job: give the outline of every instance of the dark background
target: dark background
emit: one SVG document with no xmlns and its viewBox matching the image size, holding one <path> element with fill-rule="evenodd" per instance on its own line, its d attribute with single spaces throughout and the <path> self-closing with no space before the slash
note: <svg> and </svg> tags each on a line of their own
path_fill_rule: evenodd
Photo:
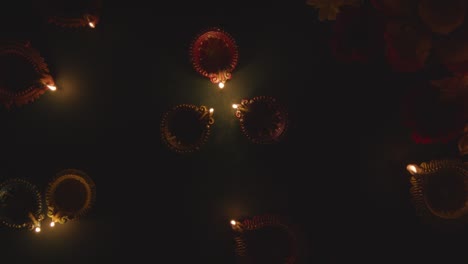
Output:
<svg viewBox="0 0 468 264">
<path fill-rule="evenodd" d="M 41 234 L 0 228 L 0 254 L 4 263 L 50 262 L 67 263 L 91 263 L 120 261 L 170 263 L 236 263 L 229 220 L 270 213 L 286 216 L 297 229 L 305 256 L 303 263 L 466 263 L 466 232 L 444 233 L 421 223 L 410 202 L 408 163 L 458 155 L 455 144 L 422 146 L 411 143 L 409 132 L 400 123 L 399 100 L 411 83 L 427 74 L 403 75 L 391 72 L 383 62 L 364 65 L 339 63 L 329 54 L 328 39 L 330 24 L 317 21 L 317 12 L 303 1 L 288 1 L 273 3 L 266 1 L 222 2 L 203 0 L 190 2 L 127 2 L 105 1 L 97 29 L 64 29 L 45 23 L 42 12 L 26 1 L 19 1 L 10 7 L 2 7 L 2 35 L 4 39 L 28 39 L 41 53 L 50 67 L 59 90 L 47 93 L 31 104 L 9 110 L 0 110 L 1 129 L 0 180 L 18 177 L 29 179 L 43 189 L 51 178 L 62 169 L 75 168 L 87 172 L 97 183 L 97 202 L 86 217 L 51 230 L 46 226 Z M 183 156 L 172 153 L 161 143 L 159 125 L 162 114 L 172 106 L 184 103 L 213 107 L 215 121 L 209 141 L 199 152 Z M 231 105 L 241 99 L 260 95 L 275 96 L 288 107 L 291 118 L 287 139 L 279 144 L 263 146 L 250 143 L 241 133 Z M 221 90 L 193 70 L 188 53 L 190 43 L 199 32 L 213 26 L 219 26 L 231 34 L 239 45 L 239 63 L 225 89 Z"/>
</svg>

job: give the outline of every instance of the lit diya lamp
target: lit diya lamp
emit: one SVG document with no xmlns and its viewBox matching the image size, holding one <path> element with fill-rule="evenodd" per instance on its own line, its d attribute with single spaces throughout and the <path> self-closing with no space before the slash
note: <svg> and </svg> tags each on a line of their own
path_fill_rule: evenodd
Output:
<svg viewBox="0 0 468 264">
<path fill-rule="evenodd" d="M 33 48 L 29 42 L 18 42 L 13 41 L 9 42 L 0 42 L 0 101 L 6 108 L 10 108 L 14 105 L 19 106 L 32 102 L 38 98 L 48 90 L 54 91 L 57 89 L 48 67 L 43 58 L 37 50 Z"/>
<path fill-rule="evenodd" d="M 274 98 L 269 96 L 259 96 L 251 99 L 243 99 L 240 104 L 233 104 L 232 106 L 235 110 L 235 116 L 239 119 L 242 132 L 246 137 L 254 143 L 261 144 L 269 144 L 281 141 L 285 136 L 289 123 L 287 110 Z"/>
<path fill-rule="evenodd" d="M 278 216 L 268 215 L 262 215 L 240 221 L 234 220 L 230 221 L 231 227 L 234 233 L 235 248 L 235 252 L 238 257 L 247 263 L 290 264 L 297 263 L 298 259 L 297 237 L 288 224 Z"/>
<path fill-rule="evenodd" d="M 210 133 L 210 128 L 214 123 L 213 115 L 214 111 L 213 107 L 209 109 L 205 106 L 199 106 L 188 104 L 182 104 L 176 106 L 164 113 L 162 118 L 160 127 L 162 140 L 172 151 L 180 153 L 185 153 L 197 151 L 206 143 Z"/>
<path fill-rule="evenodd" d="M 38 4 L 44 9 L 43 13 L 46 14 L 47 22 L 65 28 L 81 28 L 87 27 L 95 29 L 99 21 L 102 4 L 102 0 L 69 1 L 49 0 L 44 0 Z"/>
<path fill-rule="evenodd" d="M 28 229 L 37 232 L 41 232 L 41 222 L 44 218 L 42 211 L 42 200 L 41 195 L 37 187 L 28 181 L 21 179 L 10 179 L 0 184 L 0 219 L 1 223 L 8 227 L 18 229 Z"/>
<path fill-rule="evenodd" d="M 206 31 L 197 36 L 195 40 L 191 43 L 190 52 L 191 60 L 194 68 L 198 73 L 205 77 L 209 78 L 212 83 L 217 84 L 220 89 L 224 88 L 226 81 L 232 78 L 232 71 L 236 68 L 238 61 L 238 49 L 235 41 L 231 35 L 218 28 L 214 28 Z"/>
<path fill-rule="evenodd" d="M 56 223 L 63 224 L 70 220 L 77 219 L 85 215 L 90 209 L 94 203 L 96 198 L 96 189 L 94 181 L 85 173 L 81 171 L 73 169 L 68 169 L 60 172 L 57 175 L 48 185 L 46 192 L 47 216 L 51 219 L 50 226 L 54 227 Z"/>
<path fill-rule="evenodd" d="M 433 223 L 442 222 L 448 223 L 463 220 L 467 220 L 468 206 L 468 163 L 464 163 L 460 160 L 433 160 L 433 161 L 421 163 L 420 165 L 414 164 L 408 164 L 407 169 L 411 176 L 410 180 L 411 184 L 410 192 L 417 212 L 427 220 L 429 220 Z"/>
</svg>

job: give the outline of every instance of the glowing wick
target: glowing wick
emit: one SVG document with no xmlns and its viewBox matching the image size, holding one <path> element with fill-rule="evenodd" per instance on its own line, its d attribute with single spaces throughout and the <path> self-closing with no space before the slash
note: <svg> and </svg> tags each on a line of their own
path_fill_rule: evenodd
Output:
<svg viewBox="0 0 468 264">
<path fill-rule="evenodd" d="M 210 112 L 212 114 L 214 111 L 213 107 L 212 109 L 211 107 L 209 110 L 209 114 Z"/>
<path fill-rule="evenodd" d="M 87 14 L 85 16 L 86 21 L 87 19 L 88 24 L 91 28 L 95 28 L 96 25 L 95 24 L 93 20 L 93 17 L 91 15 Z"/>
<path fill-rule="evenodd" d="M 41 231 L 40 224 L 40 223 L 36 217 L 30 212 L 29 211 L 28 216 L 33 223 L 33 227 L 35 227 L 35 232 L 37 233 Z"/>
<path fill-rule="evenodd" d="M 233 220 L 230 221 L 230 222 L 232 230 L 236 231 L 237 232 L 243 232 L 243 227 L 241 223 L 237 221 Z"/>
<path fill-rule="evenodd" d="M 218 85 L 220 89 L 223 89 L 225 85 L 223 82 L 220 82 Z"/>
<path fill-rule="evenodd" d="M 55 226 L 55 222 L 52 221 L 50 224 L 50 227 L 54 227 Z"/>
<path fill-rule="evenodd" d="M 53 85 L 45 85 L 52 91 L 56 91 L 57 87 Z"/>
<path fill-rule="evenodd" d="M 233 108 L 237 110 L 237 111 L 248 112 L 249 110 L 243 107 L 245 106 L 241 104 L 240 105 L 238 104 L 233 104 L 232 107 Z"/>
<path fill-rule="evenodd" d="M 423 171 L 419 166 L 412 164 L 408 164 L 406 168 L 412 175 L 421 173 Z"/>
</svg>

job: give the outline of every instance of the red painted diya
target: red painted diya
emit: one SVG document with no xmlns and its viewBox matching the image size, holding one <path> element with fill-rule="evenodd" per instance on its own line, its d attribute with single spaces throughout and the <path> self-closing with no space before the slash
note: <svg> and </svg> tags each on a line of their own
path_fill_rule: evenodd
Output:
<svg viewBox="0 0 468 264">
<path fill-rule="evenodd" d="M 285 136 L 288 126 L 289 121 L 287 112 L 283 106 L 277 102 L 275 98 L 268 96 L 259 96 L 251 99 L 243 99 L 240 104 L 234 104 L 232 107 L 236 109 L 235 116 L 239 119 L 242 132 L 248 139 L 257 144 L 269 144 L 281 141 Z"/>
<path fill-rule="evenodd" d="M 210 128 L 214 123 L 213 112 L 213 108 L 209 109 L 204 106 L 197 106 L 189 104 L 181 104 L 164 113 L 160 126 L 161 130 L 161 136 L 164 143 L 173 151 L 179 153 L 185 153 L 197 151 L 206 143 L 210 133 Z"/>
<path fill-rule="evenodd" d="M 213 28 L 202 33 L 196 37 L 190 48 L 190 55 L 193 66 L 196 71 L 203 76 L 209 78 L 212 83 L 218 84 L 219 88 L 224 88 L 226 81 L 232 78 L 232 71 L 236 68 L 238 61 L 238 49 L 235 41 L 231 35 L 218 28 Z"/>
<path fill-rule="evenodd" d="M 235 248 L 236 255 L 243 260 L 247 260 L 247 263 L 265 263 L 274 264 L 272 263 L 291 264 L 295 263 L 298 259 L 297 237 L 288 224 L 279 217 L 271 215 L 265 215 L 263 216 L 255 216 L 250 219 L 246 219 L 242 221 L 231 220 L 231 227 L 234 232 Z"/>
<path fill-rule="evenodd" d="M 56 90 L 55 83 L 49 71 L 48 66 L 37 50 L 33 48 L 29 42 L 15 42 L 0 42 L 0 101 L 6 108 L 10 108 L 14 105 L 19 106 L 32 102 L 45 93 L 47 89 Z"/>
</svg>

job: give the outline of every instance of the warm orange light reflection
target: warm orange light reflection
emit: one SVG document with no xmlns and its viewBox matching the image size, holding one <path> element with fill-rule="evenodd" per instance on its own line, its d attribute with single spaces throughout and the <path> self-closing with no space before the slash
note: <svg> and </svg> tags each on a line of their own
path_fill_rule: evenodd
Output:
<svg viewBox="0 0 468 264">
<path fill-rule="evenodd" d="M 220 82 L 218 85 L 220 89 L 223 89 L 225 85 L 223 82 Z"/>
<path fill-rule="evenodd" d="M 50 227 L 54 227 L 55 226 L 55 222 L 53 220 L 50 224 Z"/>
<path fill-rule="evenodd" d="M 230 223 L 233 227 L 234 226 L 236 225 L 236 221 L 235 220 L 231 220 Z"/>
<path fill-rule="evenodd" d="M 91 28 L 95 28 L 95 24 L 93 22 L 89 22 L 88 24 Z"/>
<path fill-rule="evenodd" d="M 238 107 L 238 105 L 237 104 L 234 104 L 233 103 L 232 108 L 237 109 Z"/>
<path fill-rule="evenodd" d="M 213 107 L 212 109 L 211 107 L 209 110 L 210 113 L 213 113 L 214 111 Z"/>
<path fill-rule="evenodd" d="M 35 230 L 36 234 L 37 233 L 41 232 L 41 228 L 40 227 L 36 227 Z"/>
</svg>

